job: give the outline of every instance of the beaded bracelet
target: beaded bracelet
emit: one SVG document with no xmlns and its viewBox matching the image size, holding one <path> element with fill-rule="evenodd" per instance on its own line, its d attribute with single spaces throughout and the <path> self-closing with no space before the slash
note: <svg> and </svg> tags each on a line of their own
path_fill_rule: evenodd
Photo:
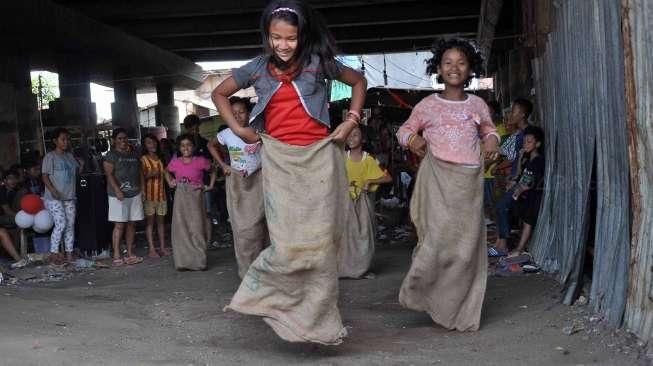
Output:
<svg viewBox="0 0 653 366">
<path fill-rule="evenodd" d="M 347 114 L 349 115 L 350 114 L 355 116 L 359 121 L 361 120 L 361 116 L 360 113 L 357 112 L 353 110 L 349 110 Z"/>
<path fill-rule="evenodd" d="M 415 134 L 411 134 L 409 138 L 408 139 L 406 146 L 410 148 L 410 145 L 414 139 L 415 139 L 417 135 Z"/>
</svg>

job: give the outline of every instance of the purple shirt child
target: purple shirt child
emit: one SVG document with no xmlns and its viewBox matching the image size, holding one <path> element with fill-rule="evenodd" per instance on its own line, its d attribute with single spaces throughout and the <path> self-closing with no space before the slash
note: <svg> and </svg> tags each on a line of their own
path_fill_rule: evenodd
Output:
<svg viewBox="0 0 653 366">
<path fill-rule="evenodd" d="M 168 165 L 167 169 L 174 174 L 176 183 L 187 183 L 194 186 L 203 187 L 203 172 L 210 170 L 211 166 L 209 160 L 202 156 L 194 156 L 190 163 L 184 163 L 182 158 L 174 158 Z"/>
</svg>

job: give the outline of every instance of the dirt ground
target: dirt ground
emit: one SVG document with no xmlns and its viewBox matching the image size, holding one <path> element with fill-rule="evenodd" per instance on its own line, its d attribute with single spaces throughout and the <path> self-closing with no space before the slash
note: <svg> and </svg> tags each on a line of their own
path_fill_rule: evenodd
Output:
<svg viewBox="0 0 653 366">
<path fill-rule="evenodd" d="M 589 313 L 586 306 L 565 306 L 560 304 L 560 290 L 555 281 L 543 274 L 489 278 L 481 330 L 472 334 L 449 331 L 434 325 L 426 315 L 404 309 L 398 304 L 397 293 L 410 260 L 410 245 L 399 243 L 378 248 L 374 267 L 376 279 L 340 281 L 340 309 L 350 334 L 343 345 L 332 347 L 287 343 L 281 340 L 259 318 L 222 311 L 239 284 L 232 248 L 209 250 L 209 270 L 201 272 L 176 272 L 169 258 L 146 261 L 139 265 L 114 269 L 85 270 L 58 281 L 28 282 L 0 286 L 0 365 L 257 365 L 543 365 L 648 365 L 644 346 L 628 333 L 611 329 Z"/>
</svg>

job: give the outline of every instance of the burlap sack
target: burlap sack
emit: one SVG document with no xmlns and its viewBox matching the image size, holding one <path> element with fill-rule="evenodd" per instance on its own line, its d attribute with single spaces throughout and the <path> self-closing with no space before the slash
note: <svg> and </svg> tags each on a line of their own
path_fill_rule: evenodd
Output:
<svg viewBox="0 0 653 366">
<path fill-rule="evenodd" d="M 375 250 L 375 236 L 374 213 L 373 203 L 368 194 L 363 192 L 355 199 L 349 199 L 347 203 L 346 227 L 345 236 L 338 254 L 338 267 L 339 277 L 346 278 L 360 278 L 369 270 Z"/>
<path fill-rule="evenodd" d="M 479 329 L 481 310 L 486 287 L 487 271 L 486 235 L 483 216 L 483 177 L 481 168 L 468 168 L 440 161 L 428 154 L 420 166 L 411 202 L 410 213 L 417 230 L 418 242 L 413 254 L 411 266 L 400 290 L 399 300 L 402 305 L 410 309 L 427 312 L 435 322 L 449 329 L 456 329 L 462 331 Z"/>
<path fill-rule="evenodd" d="M 176 269 L 203 270 L 206 268 L 206 248 L 208 239 L 206 228 L 207 223 L 205 213 L 203 199 L 203 192 L 201 188 L 185 184 L 177 184 L 175 192 L 171 230 L 171 234 L 174 264 Z"/>
<path fill-rule="evenodd" d="M 263 136 L 262 165 L 265 212 L 270 238 L 270 244 L 251 265 L 228 308 L 242 313 L 261 316 L 282 339 L 292 342 L 313 342 L 328 345 L 338 345 L 346 335 L 337 306 L 338 293 L 337 262 L 338 245 L 342 239 L 344 216 L 343 211 L 348 193 L 343 151 L 328 138 L 306 147 L 290 146 L 267 136 Z"/>
<path fill-rule="evenodd" d="M 235 255 L 237 260 L 239 277 L 243 278 L 252 262 L 256 259 L 267 243 L 268 234 L 265 219 L 262 180 L 262 174 L 260 170 L 245 178 L 235 170 L 226 180 L 226 200 L 233 234 Z"/>
</svg>

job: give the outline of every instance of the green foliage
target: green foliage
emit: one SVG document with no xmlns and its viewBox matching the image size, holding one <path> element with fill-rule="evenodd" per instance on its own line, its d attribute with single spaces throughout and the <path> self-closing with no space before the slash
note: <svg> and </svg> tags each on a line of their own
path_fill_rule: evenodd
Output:
<svg viewBox="0 0 653 366">
<path fill-rule="evenodd" d="M 59 93 L 58 82 L 56 77 L 48 76 L 41 76 L 41 88 L 42 108 L 47 108 L 48 104 L 59 97 Z M 31 81 L 32 87 L 32 93 L 38 96 L 39 92 L 39 79 L 38 75 L 32 75 Z"/>
</svg>

